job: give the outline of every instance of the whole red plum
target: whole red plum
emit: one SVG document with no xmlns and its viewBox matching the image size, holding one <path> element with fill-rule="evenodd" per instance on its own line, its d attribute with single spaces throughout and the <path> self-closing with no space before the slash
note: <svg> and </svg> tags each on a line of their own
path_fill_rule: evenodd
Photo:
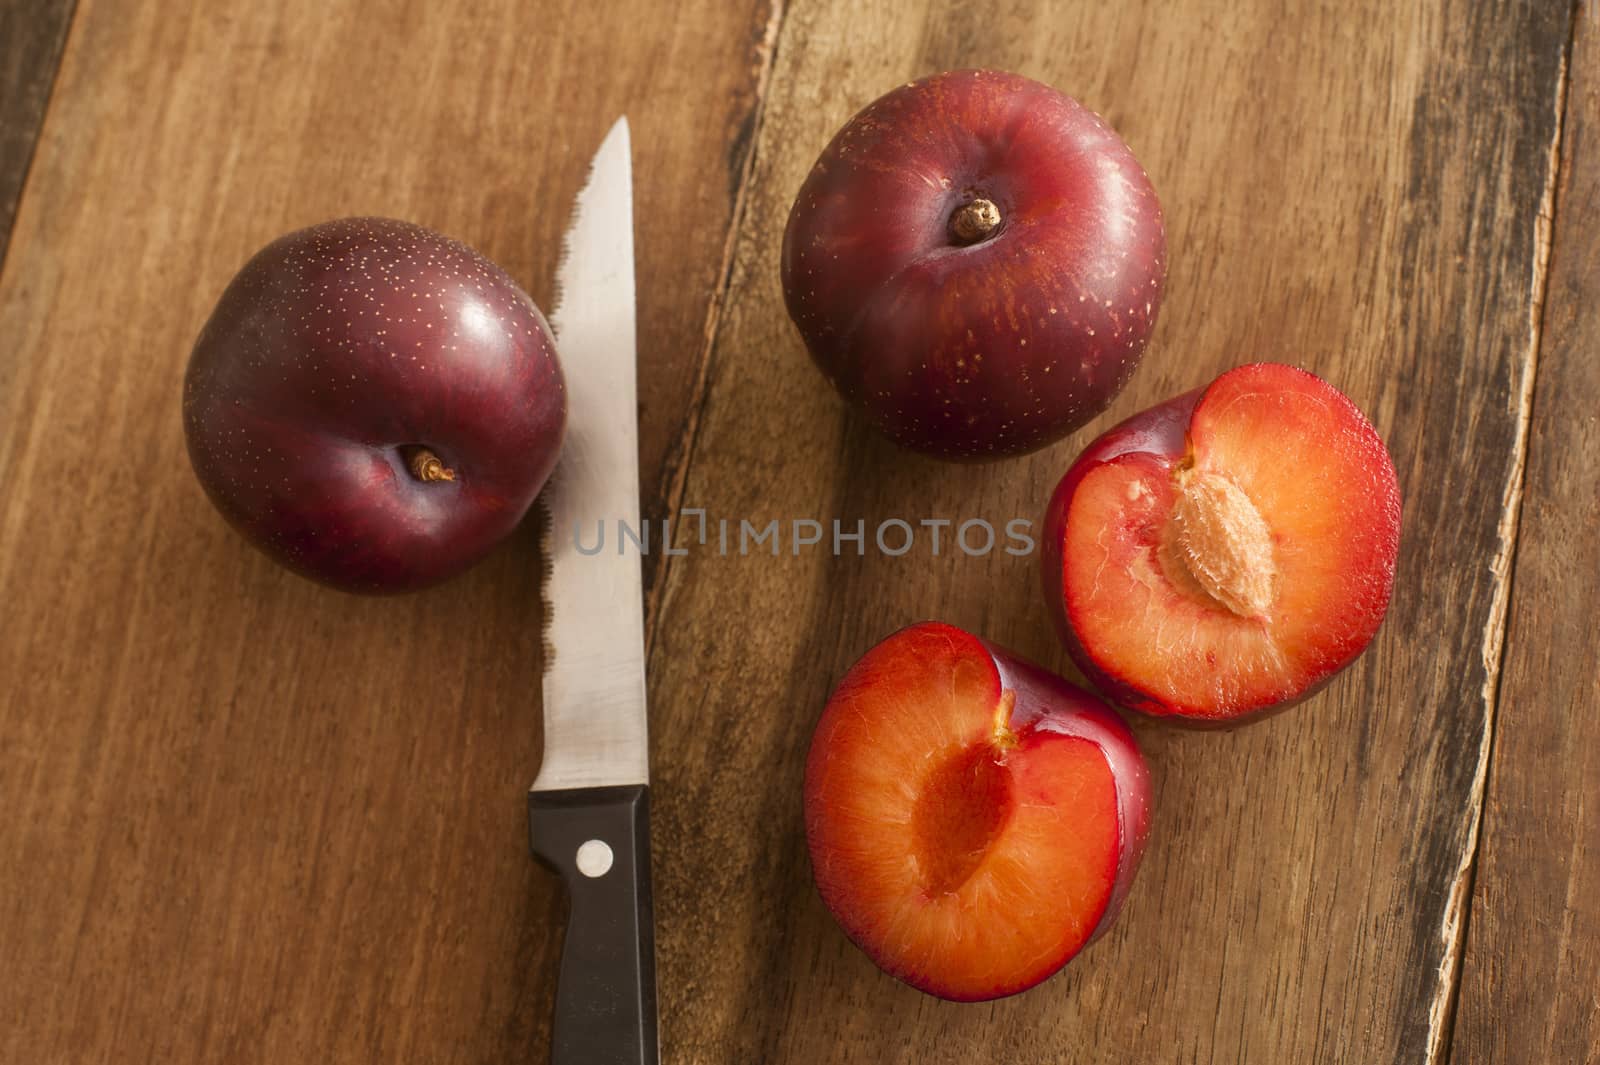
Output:
<svg viewBox="0 0 1600 1065">
<path fill-rule="evenodd" d="M 1058 440 L 1105 409 L 1134 371 L 1157 317 L 1166 273 L 1162 213 L 1149 179 L 1123 140 L 1094 113 L 1051 87 L 1018 75 L 985 69 L 941 73 L 895 89 L 852 118 L 825 149 L 799 191 L 783 237 L 782 276 L 787 308 L 816 363 L 837 389 L 889 437 L 905 447 L 942 458 L 975 460 L 1024 453 Z"/>
<path fill-rule="evenodd" d="M 190 460 L 208 496 L 230 523 L 266 554 L 300 574 L 343 590 L 372 593 L 404 592 L 436 583 L 472 565 L 517 526 L 555 465 L 565 428 L 565 389 L 549 327 L 539 309 L 502 269 L 465 245 L 412 223 L 380 218 L 353 218 L 321 224 L 283 236 L 256 254 L 229 284 L 193 348 L 184 385 L 183 413 Z"/>
</svg>

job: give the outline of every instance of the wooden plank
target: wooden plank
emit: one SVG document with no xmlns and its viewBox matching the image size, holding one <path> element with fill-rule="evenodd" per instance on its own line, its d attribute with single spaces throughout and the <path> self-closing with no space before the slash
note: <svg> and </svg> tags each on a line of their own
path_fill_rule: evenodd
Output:
<svg viewBox="0 0 1600 1065">
<path fill-rule="evenodd" d="M 1592 621 L 1600 599 L 1600 501 L 1596 494 L 1596 469 L 1600 467 L 1600 362 L 1600 324 L 1594 316 L 1600 273 L 1593 252 L 1600 230 L 1600 24 L 1587 4 L 1575 16 L 1549 268 L 1521 525 L 1491 767 L 1451 1062 L 1545 1062 L 1600 1063 L 1600 701 L 1600 637 Z"/>
<path fill-rule="evenodd" d="M 976 1008 L 944 1005 L 881 976 L 832 924 L 809 882 L 799 802 L 804 748 L 829 689 L 855 656 L 886 633 L 921 617 L 945 618 L 1064 670 L 1037 587 L 1034 558 L 933 556 L 926 536 L 909 555 L 727 554 L 691 543 L 669 571 L 653 656 L 658 888 L 666 1059 L 676 1061 L 1418 1062 L 1435 1057 L 1458 950 L 1460 901 L 1476 822 L 1510 536 L 1506 493 L 1520 474 L 1521 400 L 1531 380 L 1530 303 L 1536 271 L 1536 215 L 1544 184 L 1567 16 L 1553 4 L 1348 3 L 1284 6 L 1267 0 L 1215 5 L 1053 3 L 1023 0 L 997 8 L 801 0 L 785 16 L 701 427 L 684 497 L 719 519 L 844 521 L 1035 517 L 1078 446 L 1114 420 L 1251 358 L 1285 358 L 1325 374 L 1373 416 L 1393 452 L 1407 496 L 1401 575 L 1390 619 L 1368 656 L 1304 708 L 1227 735 L 1139 729 L 1157 779 L 1155 824 L 1143 871 L 1118 927 L 1059 978 L 1023 996 Z M 778 278 L 779 234 L 794 191 L 832 131 L 878 93 L 920 73 L 970 64 L 1018 69 L 1079 95 L 1123 132 L 1147 166 L 1167 209 L 1171 255 L 1169 294 L 1147 362 L 1111 411 L 1076 439 L 1029 459 L 984 467 L 944 466 L 894 450 L 846 413 L 808 361 L 784 314 Z"/>
<path fill-rule="evenodd" d="M 29 166 L 74 7 L 74 0 L 0 0 L 0 263 L 3 263 L 17 204 Z"/>
<path fill-rule="evenodd" d="M 766 0 L 689 0 L 668 20 L 646 4 L 492 0 L 467 5 L 215 2 L 187 5 L 83 0 L 0 286 L 0 712 L 0 1018 L 0 1061 L 464 1062 L 544 1060 L 562 905 L 557 886 L 527 858 L 524 791 L 539 761 L 537 564 L 531 530 L 462 581 L 416 597 L 374 602 L 326 592 L 279 571 L 222 526 L 188 470 L 180 426 L 180 383 L 189 345 L 229 275 L 258 247 L 287 229 L 342 214 L 382 212 L 430 224 L 480 247 L 548 304 L 560 236 L 589 157 L 618 113 L 633 119 L 638 216 L 642 438 L 647 493 L 664 493 L 690 410 L 749 146 L 771 15 Z"/>
</svg>

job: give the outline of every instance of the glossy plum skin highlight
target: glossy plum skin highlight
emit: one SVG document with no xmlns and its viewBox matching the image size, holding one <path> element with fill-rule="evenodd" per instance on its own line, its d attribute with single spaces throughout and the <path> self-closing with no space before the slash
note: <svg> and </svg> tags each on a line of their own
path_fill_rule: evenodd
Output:
<svg viewBox="0 0 1600 1065">
<path fill-rule="evenodd" d="M 781 270 L 787 307 L 815 362 L 837 389 L 893 441 L 943 459 L 979 460 L 1031 451 L 1059 439 L 1100 413 L 1131 377 L 1157 318 L 1166 271 L 1162 213 L 1149 179 L 1125 143 L 1093 112 L 1046 85 L 1010 73 L 968 70 L 936 75 L 891 91 L 854 117 L 827 146 L 800 189 L 785 231 Z M 952 230 L 952 217 L 978 199 L 995 205 L 999 228 L 972 242 Z"/>
<path fill-rule="evenodd" d="M 183 413 L 190 460 L 205 491 L 230 524 L 276 561 L 309 578 L 352 592 L 389 593 L 418 589 L 453 576 L 479 559 L 516 527 L 554 467 L 565 427 L 565 391 L 552 336 L 540 311 L 504 271 L 465 245 L 410 223 L 376 217 L 332 221 L 289 234 L 264 248 L 231 281 L 195 344 L 184 384 Z M 454 479 L 423 480 L 409 463 L 421 448 L 436 456 Z"/>
</svg>

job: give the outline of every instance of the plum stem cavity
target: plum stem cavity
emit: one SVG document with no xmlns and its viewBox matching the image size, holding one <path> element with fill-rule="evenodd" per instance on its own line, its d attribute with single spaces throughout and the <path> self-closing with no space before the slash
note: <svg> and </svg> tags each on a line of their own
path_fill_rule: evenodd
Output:
<svg viewBox="0 0 1600 1065">
<path fill-rule="evenodd" d="M 987 199 L 979 197 L 958 208 L 951 216 L 949 225 L 952 236 L 960 244 L 973 244 L 988 238 L 997 230 L 1001 222 L 1001 215 L 997 205 Z"/>
<path fill-rule="evenodd" d="M 410 473 L 419 481 L 426 483 L 455 480 L 456 472 L 445 465 L 440 458 L 425 446 L 413 445 L 401 449 L 402 456 Z"/>
<path fill-rule="evenodd" d="M 1271 531 L 1252 501 L 1234 481 L 1217 473 L 1187 467 L 1176 476 L 1176 501 L 1172 515 L 1176 560 L 1211 598 L 1241 618 L 1265 616 L 1275 599 L 1276 572 Z"/>
</svg>

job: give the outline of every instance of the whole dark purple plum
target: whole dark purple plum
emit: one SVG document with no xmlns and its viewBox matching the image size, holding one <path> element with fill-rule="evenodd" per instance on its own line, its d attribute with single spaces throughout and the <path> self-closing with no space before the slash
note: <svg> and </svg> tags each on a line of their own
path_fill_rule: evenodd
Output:
<svg viewBox="0 0 1600 1065">
<path fill-rule="evenodd" d="M 1155 322 L 1165 278 L 1165 240 L 1160 206 L 1147 176 L 1123 140 L 1095 114 L 1047 85 L 1005 72 L 969 70 L 940 74 L 895 89 L 852 118 L 828 145 L 801 187 L 787 224 L 781 259 L 786 306 L 816 363 L 837 389 L 891 439 L 912 449 L 947 459 L 980 459 L 1027 452 L 1059 439 L 1104 410 L 1133 373 Z"/>
<path fill-rule="evenodd" d="M 263 552 L 300 574 L 344 590 L 379 594 L 413 590 L 441 581 L 472 565 L 517 526 L 555 465 L 565 428 L 565 391 L 551 333 L 540 310 L 504 271 L 469 247 L 420 226 L 384 218 L 355 218 L 328 222 L 286 235 L 257 253 L 228 285 L 193 349 L 184 385 L 183 414 L 190 460 L 208 496 L 228 521 Z"/>
</svg>

